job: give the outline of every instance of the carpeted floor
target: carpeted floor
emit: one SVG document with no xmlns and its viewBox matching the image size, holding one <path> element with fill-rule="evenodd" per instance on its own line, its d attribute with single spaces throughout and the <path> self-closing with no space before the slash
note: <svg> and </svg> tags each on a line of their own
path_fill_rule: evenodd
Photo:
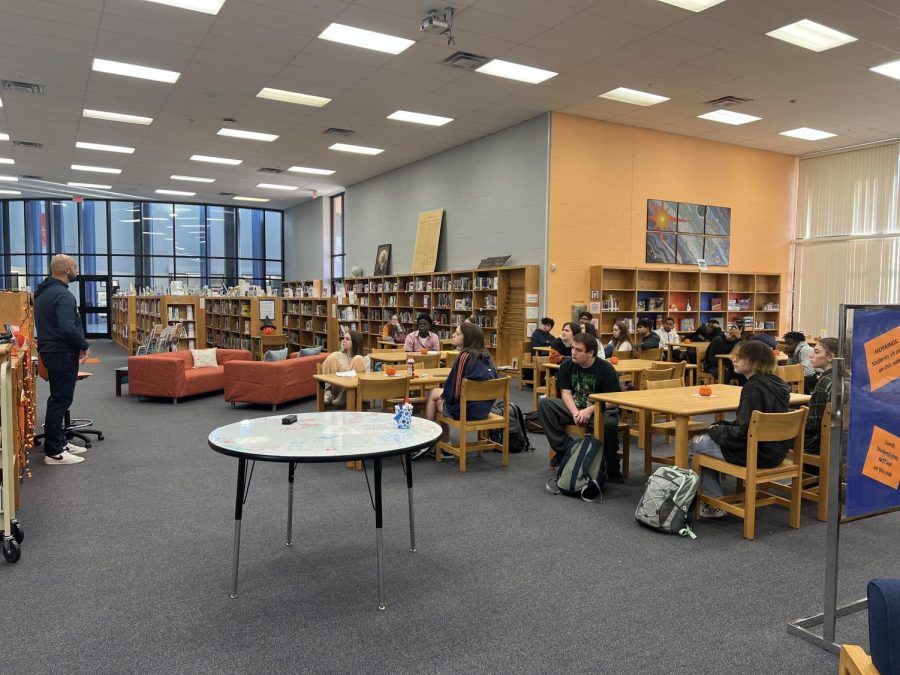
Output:
<svg viewBox="0 0 900 675">
<path fill-rule="evenodd" d="M 112 371 L 127 360 L 120 350 L 104 340 L 94 344 L 94 377 L 78 385 L 73 413 L 93 418 L 106 435 L 78 466 L 44 467 L 40 449 L 31 453 L 33 477 L 24 481 L 19 516 L 26 533 L 21 561 L 13 566 L 0 560 L 0 606 L 5 618 L 0 635 L 0 672 L 201 673 L 241 672 L 544 673 L 831 673 L 837 669 L 837 658 L 787 634 L 788 621 L 821 611 L 825 528 L 806 505 L 801 530 L 790 530 L 786 511 L 770 506 L 759 513 L 756 541 L 743 541 L 739 520 L 701 521 L 694 542 L 640 528 L 632 516 L 644 483 L 636 450 L 627 484 L 610 486 L 600 505 L 547 494 L 547 440 L 532 433 L 536 453 L 512 456 L 509 468 L 500 468 L 498 455 L 471 459 L 469 473 L 460 475 L 454 463 L 416 463 L 418 553 L 409 554 L 405 481 L 398 462 L 390 462 L 385 473 L 386 612 L 376 607 L 374 519 L 363 474 L 334 465 L 301 465 L 296 477 L 294 548 L 285 548 L 286 466 L 259 463 L 244 512 L 240 598 L 229 599 L 236 461 L 209 450 L 205 439 L 213 427 L 270 413 L 262 407 L 230 407 L 219 393 L 174 404 L 115 397 Z M 897 575 L 899 513 L 846 525 L 842 530 L 841 602 L 862 598 L 868 578 Z M 867 645 L 864 613 L 839 622 L 840 639 Z M 279 413 L 314 411 L 314 399 L 283 408 Z M 514 387 L 515 398 L 529 411 L 531 394 Z M 41 417 L 48 386 L 40 382 Z"/>
</svg>

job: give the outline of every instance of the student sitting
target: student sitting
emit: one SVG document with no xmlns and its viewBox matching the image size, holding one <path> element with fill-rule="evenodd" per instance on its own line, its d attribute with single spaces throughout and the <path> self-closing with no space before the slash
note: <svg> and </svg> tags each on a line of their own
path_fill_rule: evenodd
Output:
<svg viewBox="0 0 900 675">
<path fill-rule="evenodd" d="M 680 341 L 679 333 L 675 329 L 675 319 L 671 317 L 666 317 L 663 322 L 663 327 L 654 331 L 659 338 L 660 344 L 664 354 L 667 352 L 667 348 L 669 344 L 678 344 Z"/>
<path fill-rule="evenodd" d="M 648 349 L 656 349 L 660 347 L 660 339 L 658 335 L 653 332 L 653 322 L 649 319 L 644 318 L 639 320 L 636 325 L 636 338 L 640 341 L 635 351 L 635 355 L 638 356 L 640 351 Z"/>
<path fill-rule="evenodd" d="M 540 319 L 540 327 L 532 332 L 531 339 L 531 346 L 532 350 L 536 347 L 550 347 L 555 339 L 550 332 L 555 324 L 554 319 L 547 317 Z"/>
<path fill-rule="evenodd" d="M 757 410 L 766 413 L 787 413 L 790 396 L 790 386 L 775 375 L 776 359 L 772 350 L 760 342 L 748 341 L 739 345 L 733 358 L 734 371 L 746 377 L 747 381 L 741 392 L 740 401 L 735 421 L 715 422 L 707 433 L 694 439 L 689 446 L 689 455 L 699 453 L 722 459 L 734 464 L 745 465 L 747 460 L 747 436 L 752 413 Z M 791 441 L 759 442 L 757 464 L 761 468 L 773 468 L 782 463 L 792 445 Z M 721 485 L 719 472 L 702 467 L 701 481 L 703 493 L 713 497 L 722 497 L 724 493 Z M 709 518 L 716 518 L 728 515 L 724 510 L 701 503 L 701 516 Z"/>
<path fill-rule="evenodd" d="M 322 364 L 321 373 L 326 374 L 332 374 L 352 370 L 358 373 L 366 372 L 369 368 L 368 358 L 363 356 L 364 346 L 364 339 L 362 334 L 356 331 L 349 331 L 341 337 L 341 350 L 330 353 Z M 326 384 L 324 388 L 324 401 L 326 405 L 344 405 L 346 390 L 341 387 L 334 387 L 340 390 L 334 395 L 332 391 L 332 385 Z"/>
<path fill-rule="evenodd" d="M 578 318 L 578 323 L 583 327 L 587 324 L 593 322 L 593 313 L 584 310 L 579 313 Z"/>
<path fill-rule="evenodd" d="M 572 342 L 575 335 L 581 332 L 581 325 L 573 322 L 567 322 L 563 324 L 560 336 L 555 339 L 551 345 L 549 359 L 551 363 L 557 364 L 561 363 L 564 359 L 571 356 Z"/>
<path fill-rule="evenodd" d="M 717 337 L 723 334 L 719 321 L 715 319 L 710 319 L 704 324 L 698 327 L 697 330 L 687 338 L 692 342 L 711 342 Z"/>
<path fill-rule="evenodd" d="M 419 352 L 423 349 L 430 351 L 440 351 L 440 340 L 437 334 L 432 331 L 433 321 L 429 315 L 423 313 L 418 315 L 416 321 L 418 330 L 411 333 L 406 337 L 404 344 L 404 351 L 409 352 Z"/>
<path fill-rule="evenodd" d="M 601 346 L 597 330 L 593 323 L 586 323 L 582 325 L 582 332 L 593 336 L 597 343 L 595 351 L 596 357 L 605 360 L 605 353 Z"/>
<path fill-rule="evenodd" d="M 814 368 L 810 363 L 810 359 L 813 353 L 813 349 L 806 341 L 805 335 L 801 332 L 796 331 L 792 331 L 785 334 L 783 338 L 785 345 L 784 351 L 788 356 L 789 364 L 799 364 L 803 366 L 804 378 L 804 391 L 808 392 L 811 388 L 815 386 L 816 378 L 816 372 Z"/>
<path fill-rule="evenodd" d="M 624 351 L 631 352 L 633 349 L 627 322 L 620 319 L 615 322 L 612 329 L 612 338 L 607 344 L 604 349 L 605 356 L 608 358 L 614 356 L 615 352 Z"/>
<path fill-rule="evenodd" d="M 839 347 L 838 339 L 829 337 L 821 339 L 813 349 L 813 353 L 810 359 L 810 364 L 818 370 L 822 371 L 816 382 L 808 405 L 809 411 L 806 423 L 804 439 L 804 453 L 819 454 L 820 450 L 821 423 L 825 408 L 831 399 L 832 379 L 832 362 L 837 354 Z"/>
<path fill-rule="evenodd" d="M 704 364 L 704 370 L 715 378 L 718 376 L 718 360 L 716 356 L 720 354 L 730 354 L 740 342 L 743 332 L 741 324 L 735 323 L 730 326 L 728 332 L 718 336 L 711 343 L 706 352 Z M 735 371 L 732 363 L 726 362 L 724 368 L 724 381 L 720 384 L 729 384 L 732 380 L 736 380 L 742 385 L 746 380 L 743 375 Z"/>
<path fill-rule="evenodd" d="M 398 315 L 395 314 L 391 316 L 390 322 L 383 327 L 382 332 L 382 337 L 392 339 L 395 344 L 404 344 L 408 333 L 400 322 Z"/>
</svg>

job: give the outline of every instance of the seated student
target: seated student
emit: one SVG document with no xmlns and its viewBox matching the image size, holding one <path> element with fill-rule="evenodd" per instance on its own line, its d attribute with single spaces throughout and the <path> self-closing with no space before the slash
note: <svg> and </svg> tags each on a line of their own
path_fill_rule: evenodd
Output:
<svg viewBox="0 0 900 675">
<path fill-rule="evenodd" d="M 804 391 L 808 392 L 815 386 L 816 376 L 816 372 L 814 368 L 810 363 L 810 359 L 813 353 L 813 349 L 806 341 L 805 335 L 801 332 L 796 331 L 792 331 L 785 334 L 783 338 L 785 345 L 784 351 L 788 356 L 788 360 L 789 364 L 802 364 L 804 373 Z"/>
<path fill-rule="evenodd" d="M 407 336 L 406 330 L 400 322 L 398 315 L 395 314 L 391 316 L 390 322 L 383 327 L 382 332 L 382 337 L 392 339 L 395 344 L 403 344 Z"/>
<path fill-rule="evenodd" d="M 433 321 L 429 315 L 422 313 L 417 316 L 416 322 L 418 330 L 407 335 L 404 344 L 404 351 L 409 352 L 420 352 L 423 348 L 432 351 L 440 351 L 440 340 L 437 334 L 432 331 Z"/>
<path fill-rule="evenodd" d="M 810 364 L 821 372 L 812 391 L 811 398 L 809 402 L 809 412 L 806 423 L 804 441 L 804 453 L 820 454 L 821 424 L 825 407 L 831 399 L 832 379 L 832 361 L 838 355 L 839 343 L 836 338 L 821 338 L 813 349 L 813 354 L 810 359 Z"/>
<path fill-rule="evenodd" d="M 766 345 L 771 349 L 775 350 L 777 347 L 777 342 L 774 337 L 768 334 L 764 333 L 760 333 L 753 336 L 749 340 L 757 341 L 761 342 Z"/>
<path fill-rule="evenodd" d="M 576 424 L 592 429 L 595 405 L 588 397 L 595 393 L 612 393 L 621 391 L 618 375 L 612 365 L 596 356 L 596 339 L 586 332 L 574 335 L 571 350 L 571 357 L 563 361 L 558 371 L 557 382 L 560 398 L 544 397 L 539 400 L 538 415 L 550 445 L 556 453 L 550 464 L 557 467 L 572 440 L 565 430 L 567 424 Z M 619 483 L 623 482 L 618 456 L 618 408 L 610 408 L 605 411 L 604 426 L 604 453 L 606 457 L 608 480 Z"/>
<path fill-rule="evenodd" d="M 662 328 L 657 329 L 653 332 L 659 337 L 660 346 L 663 350 L 663 355 L 667 355 L 667 346 L 670 344 L 676 344 L 680 342 L 680 338 L 679 334 L 675 329 L 675 319 L 671 317 L 665 317 Z"/>
<path fill-rule="evenodd" d="M 362 334 L 356 331 L 348 331 L 341 338 L 341 350 L 330 353 L 322 364 L 321 373 L 326 374 L 332 374 L 352 370 L 358 373 L 366 372 L 369 368 L 368 357 L 363 356 L 364 346 L 364 339 Z M 341 387 L 334 387 L 340 391 L 333 395 L 331 384 L 326 384 L 324 388 L 324 404 L 344 405 L 346 390 Z"/>
<path fill-rule="evenodd" d="M 790 386 L 774 374 L 776 363 L 774 352 L 764 344 L 756 341 L 746 341 L 738 346 L 733 360 L 735 372 L 745 376 L 747 381 L 742 390 L 736 419 L 732 421 L 717 422 L 711 425 L 709 432 L 692 440 L 689 446 L 689 455 L 703 454 L 722 459 L 734 464 L 745 465 L 747 458 L 747 435 L 752 413 L 757 410 L 767 413 L 787 413 L 790 396 Z M 791 441 L 759 442 L 757 463 L 760 468 L 772 468 L 778 466 L 785 458 L 792 445 Z M 724 496 L 719 473 L 703 467 L 701 477 L 702 493 L 715 497 Z M 704 503 L 701 507 L 701 516 L 709 518 L 724 517 L 728 512 Z"/>
<path fill-rule="evenodd" d="M 715 378 L 718 378 L 718 354 L 728 354 L 732 352 L 741 340 L 743 332 L 742 325 L 735 323 L 729 327 L 729 331 L 714 338 L 706 352 L 704 363 L 704 370 Z M 744 376 L 734 370 L 733 363 L 726 362 L 724 368 L 724 381 L 720 384 L 727 384 L 736 379 L 741 385 L 747 380 Z"/>
<path fill-rule="evenodd" d="M 485 348 L 483 332 L 479 326 L 465 321 L 456 328 L 452 338 L 453 349 L 458 349 L 460 353 L 451 369 L 443 388 L 432 389 L 426 402 L 425 417 L 433 421 L 439 408 L 448 416 L 458 420 L 460 416 L 460 401 L 463 379 L 482 381 L 498 378 L 498 374 L 489 353 Z M 468 420 L 487 419 L 494 401 L 473 401 L 468 403 L 466 412 Z M 431 449 L 427 447 L 413 454 L 413 459 L 418 459 Z"/>
<path fill-rule="evenodd" d="M 551 345 L 549 359 L 551 363 L 559 364 L 566 358 L 571 356 L 571 350 L 574 336 L 581 332 L 581 325 L 573 322 L 567 322 L 563 324 L 560 336 L 554 339 Z"/>
<path fill-rule="evenodd" d="M 615 322 L 612 329 L 612 338 L 607 344 L 604 349 L 604 355 L 608 358 L 614 356 L 615 352 L 624 351 L 631 352 L 633 349 L 627 322 L 620 319 Z"/>
<path fill-rule="evenodd" d="M 540 319 L 540 327 L 532 332 L 531 339 L 531 348 L 540 347 L 550 347 L 555 339 L 550 332 L 555 324 L 554 319 L 547 317 Z"/>
<path fill-rule="evenodd" d="M 637 321 L 635 333 L 637 345 L 635 349 L 635 356 L 639 356 L 641 350 L 655 349 L 660 347 L 660 338 L 653 330 L 654 323 L 649 319 L 645 318 Z"/>
<path fill-rule="evenodd" d="M 605 360 L 606 356 L 604 351 L 601 347 L 597 330 L 593 323 L 586 323 L 582 325 L 582 332 L 593 336 L 597 342 L 596 348 L 595 352 L 598 358 Z"/>
<path fill-rule="evenodd" d="M 717 336 L 724 334 L 717 319 L 710 319 L 705 323 L 700 326 L 687 338 L 692 342 L 712 342 Z"/>
<path fill-rule="evenodd" d="M 585 310 L 579 313 L 578 318 L 578 322 L 582 327 L 587 324 L 593 322 L 593 314 Z"/>
</svg>

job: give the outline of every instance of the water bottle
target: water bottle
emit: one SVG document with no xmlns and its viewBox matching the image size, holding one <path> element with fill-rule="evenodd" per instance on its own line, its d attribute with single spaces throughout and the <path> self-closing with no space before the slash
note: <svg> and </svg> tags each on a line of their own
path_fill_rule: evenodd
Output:
<svg viewBox="0 0 900 675">
<path fill-rule="evenodd" d="M 414 359 L 410 358 L 407 361 L 407 375 L 411 380 L 414 376 L 415 363 Z"/>
</svg>

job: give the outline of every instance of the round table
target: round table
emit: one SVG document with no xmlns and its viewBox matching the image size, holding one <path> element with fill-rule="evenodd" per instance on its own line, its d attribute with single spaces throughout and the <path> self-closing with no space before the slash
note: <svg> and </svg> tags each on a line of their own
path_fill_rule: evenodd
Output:
<svg viewBox="0 0 900 675">
<path fill-rule="evenodd" d="M 377 572 L 379 609 L 384 609 L 383 594 L 382 496 L 381 491 L 382 460 L 387 457 L 405 454 L 410 523 L 410 550 L 415 552 L 415 538 L 411 452 L 432 445 L 441 437 L 442 429 L 436 423 L 414 416 L 411 429 L 399 430 L 391 414 L 383 413 L 355 412 L 322 412 L 296 415 L 298 421 L 287 425 L 282 423 L 283 415 L 244 420 L 215 429 L 208 437 L 208 444 L 213 450 L 238 459 L 231 597 L 237 597 L 237 592 L 242 508 L 249 491 L 247 461 L 288 462 L 288 495 L 287 546 L 292 546 L 292 519 L 294 475 L 296 464 L 374 460 L 374 506 L 376 517 Z"/>
</svg>

